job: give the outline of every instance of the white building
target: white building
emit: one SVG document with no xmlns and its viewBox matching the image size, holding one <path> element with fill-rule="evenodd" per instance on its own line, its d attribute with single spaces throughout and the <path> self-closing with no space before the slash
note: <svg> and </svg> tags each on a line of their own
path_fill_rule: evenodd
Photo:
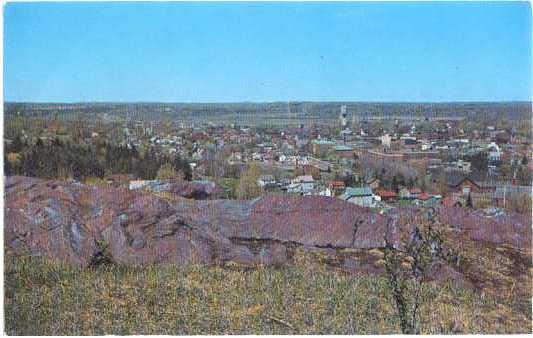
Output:
<svg viewBox="0 0 533 338">
<path fill-rule="evenodd" d="M 345 129 L 347 125 L 347 120 L 346 105 L 342 105 L 341 108 L 341 112 L 340 116 L 341 126 L 344 130 Z"/>
<path fill-rule="evenodd" d="M 384 147 L 390 148 L 391 144 L 391 136 L 387 133 L 381 136 L 381 142 Z"/>
<path fill-rule="evenodd" d="M 318 193 L 319 196 L 323 196 L 332 197 L 333 195 L 333 194 L 330 188 L 327 188 L 323 190 L 320 190 Z"/>
<path fill-rule="evenodd" d="M 310 175 L 303 175 L 297 177 L 291 181 L 291 183 L 287 188 L 287 192 L 295 193 L 308 194 L 312 192 L 314 188 L 314 184 L 315 184 L 313 177 Z"/>
<path fill-rule="evenodd" d="M 489 151 L 488 157 L 490 162 L 499 161 L 501 157 L 501 151 L 499 147 L 496 143 L 492 142 L 491 142 L 488 147 Z"/>
<path fill-rule="evenodd" d="M 273 175 L 261 175 L 257 182 L 260 187 L 263 188 L 268 187 L 272 187 L 276 185 L 276 181 Z"/>
<path fill-rule="evenodd" d="M 144 188 L 150 185 L 152 183 L 157 181 L 154 180 L 133 180 L 129 182 L 129 190 L 135 190 Z"/>
</svg>

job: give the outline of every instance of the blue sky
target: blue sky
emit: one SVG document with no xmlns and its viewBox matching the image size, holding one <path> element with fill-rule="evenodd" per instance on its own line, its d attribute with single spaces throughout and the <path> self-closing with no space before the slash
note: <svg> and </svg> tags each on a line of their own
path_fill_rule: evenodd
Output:
<svg viewBox="0 0 533 338">
<path fill-rule="evenodd" d="M 531 10 L 528 2 L 498 3 L 195 3 L 8 3 L 4 9 L 4 96 L 6 101 L 68 102 L 107 101 L 212 102 L 309 100 L 316 101 L 497 101 L 530 100 L 532 91 L 531 42 Z"/>
</svg>

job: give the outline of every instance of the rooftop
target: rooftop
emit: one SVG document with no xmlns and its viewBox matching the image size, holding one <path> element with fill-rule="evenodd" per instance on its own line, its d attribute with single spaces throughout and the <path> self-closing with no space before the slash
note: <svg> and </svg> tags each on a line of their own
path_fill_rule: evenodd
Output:
<svg viewBox="0 0 533 338">
<path fill-rule="evenodd" d="M 348 198 L 353 197 L 366 196 L 370 196 L 372 195 L 372 191 L 370 187 L 347 187 L 343 195 L 344 197 L 344 195 Z"/>
<path fill-rule="evenodd" d="M 334 147 L 334 150 L 337 151 L 350 151 L 354 150 L 349 146 L 343 145 L 338 145 Z"/>
<path fill-rule="evenodd" d="M 311 141 L 316 144 L 323 145 L 335 145 L 335 142 L 327 140 L 320 139 L 316 139 L 316 140 Z"/>
<path fill-rule="evenodd" d="M 397 193 L 393 191 L 385 190 L 379 190 L 375 193 L 378 195 L 383 198 L 384 197 L 388 197 L 392 198 L 397 196 Z"/>
</svg>

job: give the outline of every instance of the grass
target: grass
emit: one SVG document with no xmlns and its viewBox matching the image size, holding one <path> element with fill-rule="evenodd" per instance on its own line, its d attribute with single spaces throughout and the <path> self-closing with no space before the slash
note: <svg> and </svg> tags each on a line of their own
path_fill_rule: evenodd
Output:
<svg viewBox="0 0 533 338">
<path fill-rule="evenodd" d="M 284 269 L 262 268 L 247 270 L 237 268 L 154 266 L 140 268 L 109 266 L 92 269 L 75 268 L 36 258 L 5 257 L 5 330 L 8 335 L 50 335 L 157 334 L 186 335 L 209 334 L 368 334 L 400 333 L 399 324 L 385 278 L 376 277 L 356 277 L 310 265 L 302 258 L 297 267 Z M 423 291 L 422 334 L 532 332 L 527 318 L 516 321 L 520 314 L 514 313 L 504 306 L 471 290 L 457 288 L 451 283 L 439 286 L 428 284 Z"/>
</svg>

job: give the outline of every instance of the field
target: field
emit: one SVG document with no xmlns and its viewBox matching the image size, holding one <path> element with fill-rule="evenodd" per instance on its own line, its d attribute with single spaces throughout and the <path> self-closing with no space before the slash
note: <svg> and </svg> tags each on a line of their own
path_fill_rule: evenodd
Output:
<svg viewBox="0 0 533 338">
<path fill-rule="evenodd" d="M 36 258 L 5 257 L 5 332 L 10 335 L 46 335 L 161 334 L 184 335 L 209 334 L 377 334 L 400 333 L 399 323 L 386 279 L 368 276 L 356 277 L 308 264 L 303 254 L 296 267 L 283 269 L 261 268 L 247 270 L 238 268 L 153 266 L 142 268 L 106 266 L 95 269 L 80 269 Z M 531 329 L 527 314 L 515 313 L 512 308 L 473 290 L 456 288 L 452 283 L 437 285 L 427 283 L 423 291 L 421 330 L 424 334 L 479 333 L 530 333 Z"/>
</svg>

